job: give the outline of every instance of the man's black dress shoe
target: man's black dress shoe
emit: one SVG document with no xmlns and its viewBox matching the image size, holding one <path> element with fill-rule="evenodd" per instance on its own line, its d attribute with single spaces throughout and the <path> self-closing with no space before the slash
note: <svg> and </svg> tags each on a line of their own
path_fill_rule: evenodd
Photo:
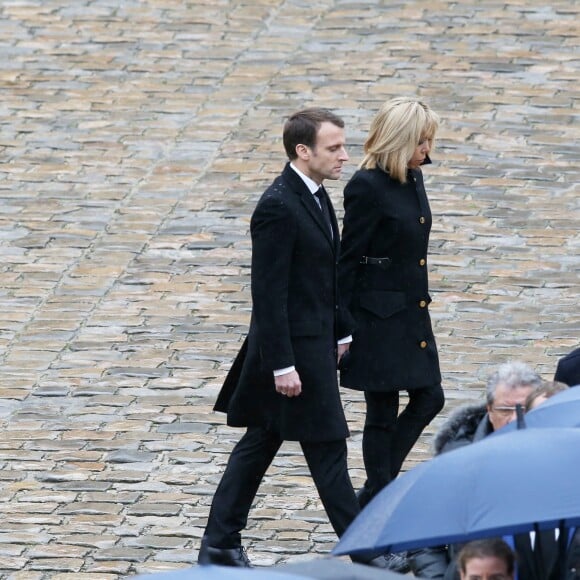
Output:
<svg viewBox="0 0 580 580">
<path fill-rule="evenodd" d="M 234 548 L 218 548 L 209 546 L 204 542 L 202 541 L 198 557 L 198 565 L 216 565 L 236 567 L 252 567 L 248 557 L 243 547 L 239 546 Z"/>
</svg>

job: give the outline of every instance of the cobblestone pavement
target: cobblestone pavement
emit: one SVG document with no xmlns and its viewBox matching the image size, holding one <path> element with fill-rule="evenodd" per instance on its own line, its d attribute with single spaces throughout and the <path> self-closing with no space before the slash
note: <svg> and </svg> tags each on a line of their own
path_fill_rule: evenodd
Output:
<svg viewBox="0 0 580 580">
<path fill-rule="evenodd" d="M 509 359 L 525 360 L 551 379 L 557 358 L 579 343 L 578 87 L 580 6 L 573 0 L 356 1 L 352 0 L 1 0 L 0 7 L 0 126 L 0 251 L 2 279 L 0 290 L 0 576 L 14 580 L 115 579 L 194 564 L 211 497 L 239 431 L 225 427 L 223 417 L 211 412 L 212 402 L 246 330 L 249 316 L 249 216 L 260 192 L 285 163 L 280 134 L 285 115 L 312 103 L 336 109 L 346 120 L 353 172 L 372 116 L 383 101 L 400 93 L 423 96 L 444 118 L 435 163 L 425 171 L 435 218 L 430 261 L 435 320 L 448 403 L 413 451 L 406 467 L 429 457 L 432 433 L 456 404 L 481 398 L 484 378 L 494 366 Z M 328 552 L 335 541 L 297 446 L 286 444 L 262 484 L 244 541 L 255 564 L 268 565 Z M 359 395 L 343 392 L 352 434 L 349 444 L 351 473 L 356 487 L 363 479 L 360 445 L 363 408 Z M 328 185 L 340 211 L 342 182 Z"/>
</svg>

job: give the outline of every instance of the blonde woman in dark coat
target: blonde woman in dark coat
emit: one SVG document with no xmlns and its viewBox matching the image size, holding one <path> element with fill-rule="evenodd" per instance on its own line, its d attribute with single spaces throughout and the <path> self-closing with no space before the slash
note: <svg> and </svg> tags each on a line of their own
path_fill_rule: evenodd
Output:
<svg viewBox="0 0 580 580">
<path fill-rule="evenodd" d="M 339 269 L 339 287 L 344 307 L 353 320 L 355 329 L 349 349 L 341 364 L 341 384 L 345 387 L 365 391 L 366 415 L 363 438 L 363 454 L 367 477 L 364 488 L 357 494 L 362 507 L 398 474 L 403 462 L 424 429 L 442 408 L 444 401 L 437 349 L 428 310 L 430 299 L 428 285 L 427 252 L 432 219 L 420 167 L 430 162 L 429 156 L 439 122 L 438 116 L 426 104 L 412 98 L 397 98 L 386 102 L 373 121 L 364 147 L 365 155 L 360 167 L 347 184 L 344 194 L 344 218 Z M 399 415 L 399 391 L 408 391 L 409 403 Z"/>
</svg>

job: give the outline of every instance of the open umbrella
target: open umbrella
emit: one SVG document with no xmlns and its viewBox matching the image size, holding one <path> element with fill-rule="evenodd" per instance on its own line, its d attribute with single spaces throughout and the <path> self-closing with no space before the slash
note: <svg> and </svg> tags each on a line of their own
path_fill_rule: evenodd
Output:
<svg viewBox="0 0 580 580">
<path fill-rule="evenodd" d="M 392 571 L 372 567 L 341 560 L 336 558 L 317 558 L 297 563 L 284 564 L 273 568 L 276 570 L 298 574 L 311 579 L 326 580 L 399 580 L 407 577 Z"/>
<path fill-rule="evenodd" d="M 270 567 L 258 568 L 228 567 L 212 565 L 197 566 L 177 571 L 138 576 L 137 580 L 236 580 L 308 580 L 308 577 L 297 573 L 277 571 L 275 571 Z"/>
<path fill-rule="evenodd" d="M 552 396 L 535 408 L 525 414 L 523 418 L 523 424 L 520 428 L 525 427 L 538 428 L 569 427 L 580 427 L 580 388 L 569 388 Z M 512 422 L 494 433 L 494 435 L 503 435 L 519 428 L 516 422 Z"/>
<path fill-rule="evenodd" d="M 416 548 L 469 541 L 473 539 L 572 526 L 580 523 L 580 429 L 563 429 L 524 429 L 495 437 L 488 437 L 481 441 L 436 457 L 403 474 L 380 492 L 351 524 L 333 551 L 335 555 L 400 551 Z"/>
</svg>

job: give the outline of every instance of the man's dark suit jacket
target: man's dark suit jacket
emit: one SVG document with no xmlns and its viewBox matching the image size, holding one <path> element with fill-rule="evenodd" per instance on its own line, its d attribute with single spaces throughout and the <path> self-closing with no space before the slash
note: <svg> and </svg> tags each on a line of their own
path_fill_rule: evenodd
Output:
<svg viewBox="0 0 580 580">
<path fill-rule="evenodd" d="M 327 195 L 326 200 L 331 218 L 333 236 L 314 197 L 300 177 L 288 164 L 261 197 L 251 218 L 252 256 L 252 295 L 253 309 L 248 335 L 228 375 L 215 405 L 215 410 L 227 412 L 228 426 L 263 426 L 286 440 L 309 441 L 331 441 L 345 438 L 349 434 L 338 390 L 336 366 L 336 343 L 338 335 L 345 336 L 351 332 L 338 321 L 336 266 L 339 248 L 339 233 L 336 218 Z M 302 385 L 301 396 L 289 398 L 275 392 L 273 370 L 296 366 Z"/>
<path fill-rule="evenodd" d="M 525 580 L 559 580 L 558 544 L 555 538 L 554 530 L 543 531 L 536 535 L 534 546 L 533 548 L 531 544 L 531 539 L 529 534 L 519 534 L 514 536 L 514 545 L 518 559 L 518 578 Z"/>
</svg>

